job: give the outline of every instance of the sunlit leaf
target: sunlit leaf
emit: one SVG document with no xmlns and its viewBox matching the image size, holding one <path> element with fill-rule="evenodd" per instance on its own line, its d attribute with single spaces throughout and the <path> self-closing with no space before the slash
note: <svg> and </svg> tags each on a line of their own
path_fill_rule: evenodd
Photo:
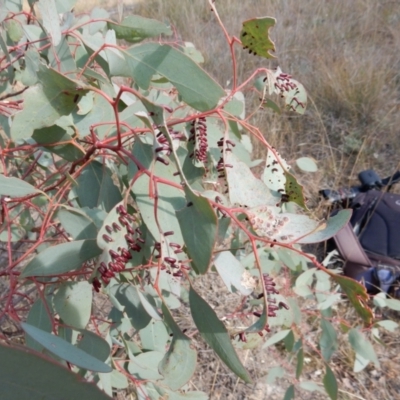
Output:
<svg viewBox="0 0 400 400">
<path fill-rule="evenodd" d="M 348 335 L 350 344 L 357 354 L 361 355 L 365 359 L 374 362 L 375 366 L 379 368 L 379 362 L 377 356 L 373 347 L 371 343 L 360 330 L 354 328 L 349 331 Z"/>
<path fill-rule="evenodd" d="M 230 291 L 238 290 L 242 294 L 247 296 L 252 292 L 254 288 L 254 283 L 252 287 L 246 280 L 245 268 L 235 256 L 229 251 L 225 251 L 218 253 L 214 260 L 214 265 L 224 282 L 227 287 Z"/>
<path fill-rule="evenodd" d="M 43 19 L 43 25 L 48 33 L 50 34 L 52 41 L 53 45 L 57 46 L 61 40 L 61 33 L 59 17 L 57 11 L 55 0 L 38 0 L 37 5 L 41 15 Z"/>
<path fill-rule="evenodd" d="M 79 282 L 66 282 L 61 285 L 60 286 L 54 298 L 54 305 L 57 312 L 60 316 L 65 324 L 69 325 L 76 328 L 85 328 L 90 319 L 92 304 L 92 286 L 86 281 Z"/>
<path fill-rule="evenodd" d="M 301 157 L 296 160 L 296 162 L 297 166 L 302 170 L 306 172 L 316 172 L 318 169 L 316 162 L 311 158 L 307 157 Z"/>
</svg>

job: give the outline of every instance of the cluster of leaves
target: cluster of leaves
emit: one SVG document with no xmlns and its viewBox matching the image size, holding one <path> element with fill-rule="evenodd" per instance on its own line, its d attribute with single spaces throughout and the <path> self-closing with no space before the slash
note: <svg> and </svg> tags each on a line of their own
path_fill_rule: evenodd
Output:
<svg viewBox="0 0 400 400">
<path fill-rule="evenodd" d="M 237 84 L 234 46 L 241 41 L 224 30 L 232 55 L 233 87 L 227 92 L 199 66 L 203 58 L 193 45 L 174 38 L 170 27 L 160 22 L 131 15 L 118 22 L 111 20 L 106 10 L 94 9 L 90 15 L 75 16 L 71 11 L 75 1 L 49 0 L 30 1 L 30 11 L 23 10 L 22 1 L 0 2 L 0 71 L 1 171 L 0 178 L 1 216 L 0 239 L 7 247 L 8 264 L 0 269 L 0 277 L 8 279 L 8 291 L 1 296 L 0 323 L 7 317 L 25 330 L 25 349 L 1 346 L 0 379 L 3 389 L 15 392 L 15 381 L 23 398 L 42 393 L 53 399 L 62 386 L 66 397 L 107 398 L 116 390 L 133 386 L 138 399 L 207 399 L 206 393 L 188 390 L 188 383 L 195 370 L 197 356 L 191 338 L 183 333 L 174 317 L 176 310 L 189 304 L 196 330 L 229 368 L 247 383 L 252 380 L 233 348 L 232 337 L 238 345 L 276 327 L 286 327 L 267 339 L 265 347 L 284 339 L 290 352 L 297 357 L 296 383 L 300 377 L 303 366 L 305 340 L 301 333 L 301 311 L 294 297 L 286 298 L 275 288 L 274 278 L 283 267 L 299 274 L 294 290 L 298 296 L 310 298 L 316 290 L 319 310 L 327 312 L 321 323 L 320 349 L 326 363 L 325 388 L 333 400 L 337 395 L 336 381 L 328 364 L 336 345 L 329 312 L 340 299 L 340 286 L 368 326 L 372 317 L 363 287 L 326 269 L 298 247 L 302 244 L 323 241 L 335 234 L 349 220 L 349 212 L 344 210 L 327 222 L 310 219 L 302 190 L 288 165 L 245 116 L 243 91 L 254 86 L 260 93 L 260 106 L 304 113 L 307 98 L 304 88 L 281 70 L 258 69 L 244 83 Z M 207 273 L 212 268 L 217 271 L 230 291 L 237 293 L 241 309 L 236 327 L 229 331 L 195 286 L 196 277 Z M 268 58 L 274 48 L 267 31 L 275 22 L 270 17 L 245 21 L 240 37 L 247 40 L 241 44 L 254 53 Z M 355 327 L 348 335 L 363 363 L 378 361 L 366 338 Z M 253 142 L 265 147 L 266 160 L 252 160 L 251 150 Z M 314 170 L 314 164 L 306 158 L 297 161 L 306 170 Z M 271 99 L 276 95 L 285 99 L 282 107 Z M 106 298 L 109 306 L 99 310 L 99 300 Z M 260 178 L 251 169 L 256 166 L 263 167 Z M 286 398 L 294 398 L 294 386 L 289 387 Z M 15 243 L 23 246 L 23 254 L 14 252 Z M 303 382 L 301 387 L 314 390 L 312 385 Z M 209 3 L 220 22 L 214 3 Z M 311 262 L 319 268 L 308 269 Z M 328 296 L 332 283 L 337 285 Z"/>
</svg>

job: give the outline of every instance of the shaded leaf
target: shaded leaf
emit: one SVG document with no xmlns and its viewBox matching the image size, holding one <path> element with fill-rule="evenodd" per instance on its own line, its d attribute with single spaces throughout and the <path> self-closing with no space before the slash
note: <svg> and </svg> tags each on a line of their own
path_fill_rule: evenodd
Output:
<svg viewBox="0 0 400 400">
<path fill-rule="evenodd" d="M 75 143 L 70 134 L 68 134 L 66 130 L 54 124 L 53 126 L 45 128 L 38 129 L 34 131 L 32 137 L 37 143 L 41 145 L 47 150 L 53 153 L 58 155 L 68 161 L 72 162 L 80 159 L 84 156 L 84 151 L 79 147 Z"/>
<path fill-rule="evenodd" d="M 285 185 L 285 193 L 287 196 L 287 200 L 293 202 L 297 204 L 304 209 L 308 210 L 307 209 L 305 202 L 303 191 L 303 186 L 298 183 L 294 176 L 289 173 L 285 170 L 285 176 L 286 180 Z"/>
<path fill-rule="evenodd" d="M 321 352 L 324 359 L 328 363 L 331 358 L 333 353 L 336 351 L 338 347 L 337 334 L 333 326 L 329 321 L 325 319 L 321 319 L 321 325 L 322 333 L 319 342 Z"/>
<path fill-rule="evenodd" d="M 32 306 L 28 314 L 26 321 L 29 324 L 49 333 L 52 331 L 52 324 L 51 317 L 48 312 L 42 299 L 40 297 Z M 29 335 L 25 334 L 25 342 L 27 346 L 39 352 L 43 352 L 43 346 L 39 345 L 36 341 L 32 339 Z M 51 313 L 51 304 L 48 303 L 48 308 Z"/>
<path fill-rule="evenodd" d="M 55 399 L 62 400 L 66 400 L 83 398 L 86 400 L 111 400 L 107 395 L 93 384 L 82 380 L 75 374 L 58 364 L 25 349 L 6 346 L 0 344 L 0 384 L 2 393 L 1 396 L 3 400 L 51 400 Z"/>
<path fill-rule="evenodd" d="M 92 332 L 87 330 L 81 329 L 79 331 L 81 339 L 78 341 L 77 347 L 82 350 L 99 360 L 103 362 L 107 360 L 110 355 L 110 346 L 107 341 L 98 335 Z"/>
<path fill-rule="evenodd" d="M 120 304 L 125 307 L 125 311 L 127 315 L 130 319 L 133 326 L 138 330 L 142 329 L 147 326 L 151 319 L 151 317 L 146 311 L 141 302 L 138 292 L 138 288 L 129 284 L 118 284 L 120 285 L 115 285 L 110 289 L 112 294 L 116 297 Z"/>
<path fill-rule="evenodd" d="M 105 364 L 94 357 L 72 345 L 61 338 L 39 329 L 26 323 L 20 323 L 25 332 L 52 353 L 65 360 L 77 366 L 91 371 L 102 372 L 111 372 L 111 367 Z"/>
<path fill-rule="evenodd" d="M 187 188 L 185 190 L 188 205 L 181 210 L 175 212 L 179 223 L 185 245 L 188 253 L 192 261 L 192 265 L 196 272 L 202 274 L 206 273 L 210 264 L 213 251 L 217 236 L 217 217 L 213 209 L 208 200 L 200 196 L 196 196 L 192 191 Z"/>
<path fill-rule="evenodd" d="M 174 320 L 169 310 L 163 302 L 162 308 L 165 320 L 165 322 L 171 330 L 173 334 L 173 339 L 170 348 L 161 361 L 159 365 L 159 371 L 164 377 L 163 381 L 173 390 L 177 390 L 187 383 L 191 378 L 195 371 L 197 359 L 197 353 L 189 338 L 183 334 Z"/>
<path fill-rule="evenodd" d="M 294 399 L 295 395 L 295 390 L 294 385 L 290 385 L 286 391 L 284 396 L 283 400 L 290 400 Z"/>
<path fill-rule="evenodd" d="M 269 29 L 276 24 L 276 19 L 269 17 L 261 17 L 259 18 L 254 18 L 243 22 L 243 26 L 242 30 L 240 34 L 240 38 L 245 49 L 249 49 L 249 52 L 260 56 L 266 58 L 276 58 L 269 51 L 275 51 L 275 45 L 269 37 Z"/>
<path fill-rule="evenodd" d="M 287 330 L 282 330 L 276 333 L 267 339 L 267 340 L 263 345 L 263 346 L 261 347 L 266 348 L 274 344 L 279 342 L 285 338 L 290 332 L 293 332 L 289 329 L 285 329 Z"/>
<path fill-rule="evenodd" d="M 122 200 L 121 193 L 113 181 L 111 171 L 103 164 L 97 161 L 93 161 L 83 169 L 77 180 L 78 186 L 75 190 L 78 196 L 81 207 L 87 207 L 91 208 L 98 207 L 102 208 L 108 212 L 119 202 Z"/>
<path fill-rule="evenodd" d="M 326 367 L 326 373 L 323 379 L 323 382 L 325 389 L 331 400 L 336 400 L 337 398 L 338 391 L 338 387 L 336 379 L 331 369 L 327 364 Z"/>
<path fill-rule="evenodd" d="M 193 319 L 202 337 L 221 359 L 235 374 L 246 382 L 250 383 L 251 381 L 250 377 L 242 364 L 235 351 L 231 342 L 230 338 L 224 325 L 218 318 L 215 312 L 204 299 L 201 298 L 191 286 L 190 288 L 189 295 L 190 307 Z"/>
<path fill-rule="evenodd" d="M 297 354 L 296 374 L 296 380 L 297 378 L 298 380 L 302 373 L 304 364 L 304 351 L 302 346 L 301 346 Z"/>
<path fill-rule="evenodd" d="M 53 276 L 81 268 L 83 263 L 97 256 L 101 253 L 101 249 L 99 249 L 95 240 L 80 240 L 71 242 L 64 243 L 54 246 L 49 247 L 40 253 L 30 261 L 21 274 L 22 279 L 23 278 L 34 276 Z"/>
<path fill-rule="evenodd" d="M 93 219 L 79 209 L 65 206 L 58 211 L 57 216 L 61 223 L 63 227 L 75 240 L 92 239 L 97 239 L 97 227 Z"/>
</svg>

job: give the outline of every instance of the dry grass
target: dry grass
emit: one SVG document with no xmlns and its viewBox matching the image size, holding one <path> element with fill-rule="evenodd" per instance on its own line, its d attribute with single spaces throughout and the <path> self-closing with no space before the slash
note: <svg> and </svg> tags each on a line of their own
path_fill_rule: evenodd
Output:
<svg viewBox="0 0 400 400">
<path fill-rule="evenodd" d="M 260 126 L 271 144 L 280 149 L 287 159 L 295 159 L 304 154 L 318 159 L 321 173 L 314 177 L 314 187 L 346 185 L 355 182 L 356 176 L 360 170 L 374 167 L 381 175 L 388 175 L 398 167 L 398 157 L 400 146 L 399 123 L 400 54 L 397 50 L 400 45 L 400 4 L 396 1 L 385 0 L 378 2 L 371 0 L 337 1 L 319 0 L 300 2 L 296 0 L 280 1 L 267 1 L 220 0 L 216 2 L 224 23 L 230 32 L 238 36 L 244 19 L 258 16 L 269 15 L 277 18 L 277 25 L 273 29 L 271 35 L 277 46 L 277 61 L 267 61 L 238 50 L 239 75 L 242 80 L 257 66 L 280 66 L 306 86 L 310 99 L 307 113 L 303 118 L 287 114 L 282 116 L 274 115 L 268 110 L 258 113 L 252 121 Z M 206 58 L 204 68 L 225 85 L 231 78 L 230 57 L 227 47 L 206 1 L 178 0 L 148 0 L 132 6 L 131 10 L 142 15 L 171 22 L 184 40 L 193 42 Z M 247 104 L 251 106 L 251 94 Z"/>
</svg>

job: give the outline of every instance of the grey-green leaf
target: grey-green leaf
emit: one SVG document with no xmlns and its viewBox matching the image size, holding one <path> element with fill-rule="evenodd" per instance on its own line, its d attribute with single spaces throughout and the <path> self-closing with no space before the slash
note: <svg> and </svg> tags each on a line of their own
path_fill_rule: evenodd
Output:
<svg viewBox="0 0 400 400">
<path fill-rule="evenodd" d="M 207 199 L 196 195 L 188 189 L 185 189 L 188 206 L 176 212 L 179 223 L 186 248 L 192 261 L 192 265 L 198 273 L 202 274 L 206 273 L 210 264 L 213 251 L 217 236 L 217 217 Z"/>
<path fill-rule="evenodd" d="M 43 24 L 46 30 L 51 36 L 53 45 L 57 46 L 61 40 L 61 33 L 59 17 L 57 11 L 55 0 L 38 0 L 38 7 L 41 15 L 43 19 Z"/>
<path fill-rule="evenodd" d="M 375 366 L 379 368 L 379 361 L 376 354 L 374 349 L 371 343 L 359 329 L 353 328 L 348 333 L 349 337 L 349 341 L 352 347 L 356 353 L 360 355 L 365 359 L 374 362 Z"/>
<path fill-rule="evenodd" d="M 136 15 L 131 15 L 124 18 L 120 24 L 117 24 L 113 22 L 108 22 L 108 28 L 114 30 L 118 39 L 123 39 L 129 42 L 134 43 L 139 42 L 145 39 L 150 37 L 154 37 L 162 34 L 171 35 L 172 31 L 170 27 L 161 22 L 156 20 L 143 17 Z"/>
<path fill-rule="evenodd" d="M 26 182 L 18 178 L 12 177 L 7 177 L 0 173 L 0 196 L 2 195 L 12 197 L 20 197 L 28 195 L 37 193 L 41 193 L 41 191 L 37 189 L 33 186 Z"/>
<path fill-rule="evenodd" d="M 72 345 L 59 337 L 46 332 L 26 323 L 20 323 L 25 332 L 52 353 L 65 360 L 77 366 L 91 371 L 102 372 L 111 372 L 111 367 L 105 364 L 94 357 Z"/>
<path fill-rule="evenodd" d="M 173 319 L 168 308 L 163 303 L 162 308 L 166 324 L 169 326 L 173 334 L 173 339 L 169 349 L 159 364 L 159 371 L 164 377 L 164 382 L 173 390 L 177 390 L 188 382 L 194 373 L 195 372 L 197 357 L 197 353 L 189 338 L 181 332 L 175 321 Z"/>
<path fill-rule="evenodd" d="M 242 364 L 234 349 L 227 331 L 223 323 L 220 321 L 215 312 L 204 299 L 203 300 L 191 286 L 190 288 L 189 295 L 190 307 L 193 319 L 202 337 L 221 359 L 235 374 L 246 382 L 251 384 L 251 379 L 248 373 Z"/>
<path fill-rule="evenodd" d="M 331 400 L 336 400 L 337 398 L 338 391 L 338 387 L 336 379 L 331 369 L 327 364 L 326 367 L 326 373 L 323 379 L 323 382 L 325 389 Z"/>
<path fill-rule="evenodd" d="M 111 288 L 113 294 L 121 304 L 125 307 L 125 311 L 127 315 L 130 319 L 134 328 L 140 330 L 147 326 L 151 319 L 150 315 L 146 311 L 142 303 L 138 293 L 138 287 L 127 284 L 119 284 L 121 285 L 116 285 Z"/>
<path fill-rule="evenodd" d="M 60 316 L 64 323 L 73 327 L 82 329 L 85 328 L 90 319 L 92 303 L 92 286 L 86 281 L 82 281 L 78 282 L 66 282 L 60 285 L 59 289 L 54 297 L 54 305 L 57 312 Z"/>
<path fill-rule="evenodd" d="M 66 400 L 83 398 L 86 400 L 111 400 L 107 395 L 93 384 L 83 381 L 75 374 L 58 364 L 50 361 L 36 354 L 21 348 L 15 348 L 8 346 L 0 345 L 0 376 L 1 398 L 4 400 Z"/>
<path fill-rule="evenodd" d="M 142 89 L 148 89 L 152 76 L 158 74 L 163 76 L 171 82 L 176 88 L 181 96 L 183 101 L 190 106 L 200 111 L 206 111 L 216 107 L 220 99 L 225 93 L 221 86 L 218 84 L 191 59 L 183 53 L 168 45 L 153 43 L 147 43 L 142 45 L 132 47 L 125 52 L 125 58 L 129 68 L 130 75 Z"/>
<path fill-rule="evenodd" d="M 61 116 L 70 114 L 72 110 L 76 107 L 76 96 L 87 94 L 87 89 L 82 88 L 84 85 L 80 82 L 70 79 L 53 69 L 40 65 L 37 73 L 38 79 L 38 84 L 25 91 L 23 95 L 24 99 L 24 109 L 16 114 L 11 127 L 11 136 L 13 140 L 25 139 L 31 137 L 35 129 L 52 126 Z"/>
<path fill-rule="evenodd" d="M 87 215 L 79 209 L 67 208 L 63 208 L 58 211 L 57 216 L 61 223 L 63 227 L 75 240 L 92 239 L 97 239 L 97 228 L 94 220 Z"/>
<path fill-rule="evenodd" d="M 29 263 L 23 271 L 21 275 L 22 278 L 34 276 L 51 276 L 60 274 L 81 268 L 82 264 L 86 261 L 99 255 L 101 251 L 97 245 L 96 240 L 81 240 L 64 243 L 54 246 L 49 247 L 40 253 L 33 259 Z"/>
<path fill-rule="evenodd" d="M 332 355 L 338 347 L 337 334 L 333 326 L 329 321 L 325 319 L 321 319 L 321 325 L 322 333 L 319 341 L 321 352 L 325 361 L 328 363 Z"/>
<path fill-rule="evenodd" d="M 78 196 L 79 202 L 82 207 L 87 207 L 91 208 L 96 207 L 100 207 L 109 212 L 116 204 L 122 200 L 121 193 L 113 181 L 111 171 L 104 165 L 99 162 L 95 161 L 89 164 L 86 168 L 84 168 L 81 174 L 77 179 L 78 185 L 76 192 Z"/>
<path fill-rule="evenodd" d="M 58 155 L 68 161 L 72 162 L 82 158 L 84 154 L 83 150 L 75 145 L 75 141 L 73 140 L 71 135 L 66 132 L 66 130 L 56 125 L 52 126 L 35 130 L 32 137 L 36 142 L 46 148 L 46 150 Z"/>
</svg>

